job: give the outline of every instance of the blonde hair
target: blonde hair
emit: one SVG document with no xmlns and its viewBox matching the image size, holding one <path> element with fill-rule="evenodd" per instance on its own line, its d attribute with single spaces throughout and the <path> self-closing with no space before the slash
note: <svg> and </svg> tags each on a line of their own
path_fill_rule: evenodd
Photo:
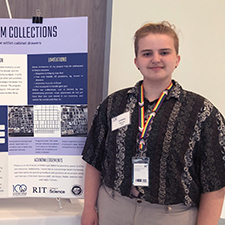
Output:
<svg viewBox="0 0 225 225">
<path fill-rule="evenodd" d="M 175 30 L 175 26 L 166 21 L 163 21 L 159 23 L 148 23 L 143 26 L 136 31 L 134 37 L 134 45 L 135 55 L 137 58 L 138 51 L 139 45 L 138 47 L 139 41 L 140 39 L 150 34 L 165 34 L 171 37 L 174 41 L 174 45 L 176 53 L 177 55 L 179 51 L 179 39 L 177 34 Z"/>
</svg>

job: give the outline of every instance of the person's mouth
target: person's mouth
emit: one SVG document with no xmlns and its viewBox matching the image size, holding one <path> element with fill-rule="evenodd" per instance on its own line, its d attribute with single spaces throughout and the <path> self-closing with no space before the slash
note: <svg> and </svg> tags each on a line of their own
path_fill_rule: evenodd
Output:
<svg viewBox="0 0 225 225">
<path fill-rule="evenodd" d="M 164 68 L 161 66 L 153 66 L 155 67 L 150 67 L 148 68 L 154 71 L 158 71 Z"/>
</svg>

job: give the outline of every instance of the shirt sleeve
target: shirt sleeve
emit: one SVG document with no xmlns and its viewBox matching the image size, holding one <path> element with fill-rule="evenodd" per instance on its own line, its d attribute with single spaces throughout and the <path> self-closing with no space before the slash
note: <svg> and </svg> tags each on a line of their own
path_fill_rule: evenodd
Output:
<svg viewBox="0 0 225 225">
<path fill-rule="evenodd" d="M 204 193 L 215 191 L 220 189 L 225 186 L 225 126 L 224 119 L 220 112 L 215 108 L 214 108 L 210 116 L 206 120 L 203 125 L 201 136 L 200 146 L 201 150 L 200 161 L 200 172 L 201 192 Z"/>
<path fill-rule="evenodd" d="M 82 153 L 83 157 L 82 157 L 84 161 L 96 168 L 97 170 L 102 171 L 102 166 L 104 159 L 105 140 L 108 131 L 107 118 L 106 104 L 107 100 L 105 100 L 97 109 L 95 113 L 91 128 L 88 134 L 84 148 Z"/>
</svg>

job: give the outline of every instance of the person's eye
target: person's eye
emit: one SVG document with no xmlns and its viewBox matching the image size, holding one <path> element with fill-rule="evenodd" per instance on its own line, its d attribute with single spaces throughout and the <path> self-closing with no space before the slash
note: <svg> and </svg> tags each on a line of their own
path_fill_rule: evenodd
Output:
<svg viewBox="0 0 225 225">
<path fill-rule="evenodd" d="M 160 55 L 167 55 L 171 52 L 166 51 L 162 51 L 161 53 L 160 51 Z"/>
<path fill-rule="evenodd" d="M 144 58 L 145 57 L 148 57 L 152 55 L 152 53 L 150 52 L 147 52 L 143 53 Z"/>
</svg>

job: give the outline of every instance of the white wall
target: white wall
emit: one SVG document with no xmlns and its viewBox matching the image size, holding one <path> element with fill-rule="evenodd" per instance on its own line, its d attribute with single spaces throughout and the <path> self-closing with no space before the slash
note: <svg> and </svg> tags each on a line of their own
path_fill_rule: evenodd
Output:
<svg viewBox="0 0 225 225">
<path fill-rule="evenodd" d="M 225 116 L 225 91 L 224 87 L 225 83 L 225 0 L 156 0 L 114 0 L 113 3 L 111 41 L 110 65 L 109 78 L 109 93 L 122 88 L 134 85 L 142 77 L 134 65 L 133 36 L 136 30 L 146 22 L 159 22 L 163 20 L 167 20 L 171 23 L 175 24 L 179 31 L 181 63 L 175 72 L 173 76 L 184 88 L 198 93 L 206 97 L 215 104 Z"/>
</svg>

